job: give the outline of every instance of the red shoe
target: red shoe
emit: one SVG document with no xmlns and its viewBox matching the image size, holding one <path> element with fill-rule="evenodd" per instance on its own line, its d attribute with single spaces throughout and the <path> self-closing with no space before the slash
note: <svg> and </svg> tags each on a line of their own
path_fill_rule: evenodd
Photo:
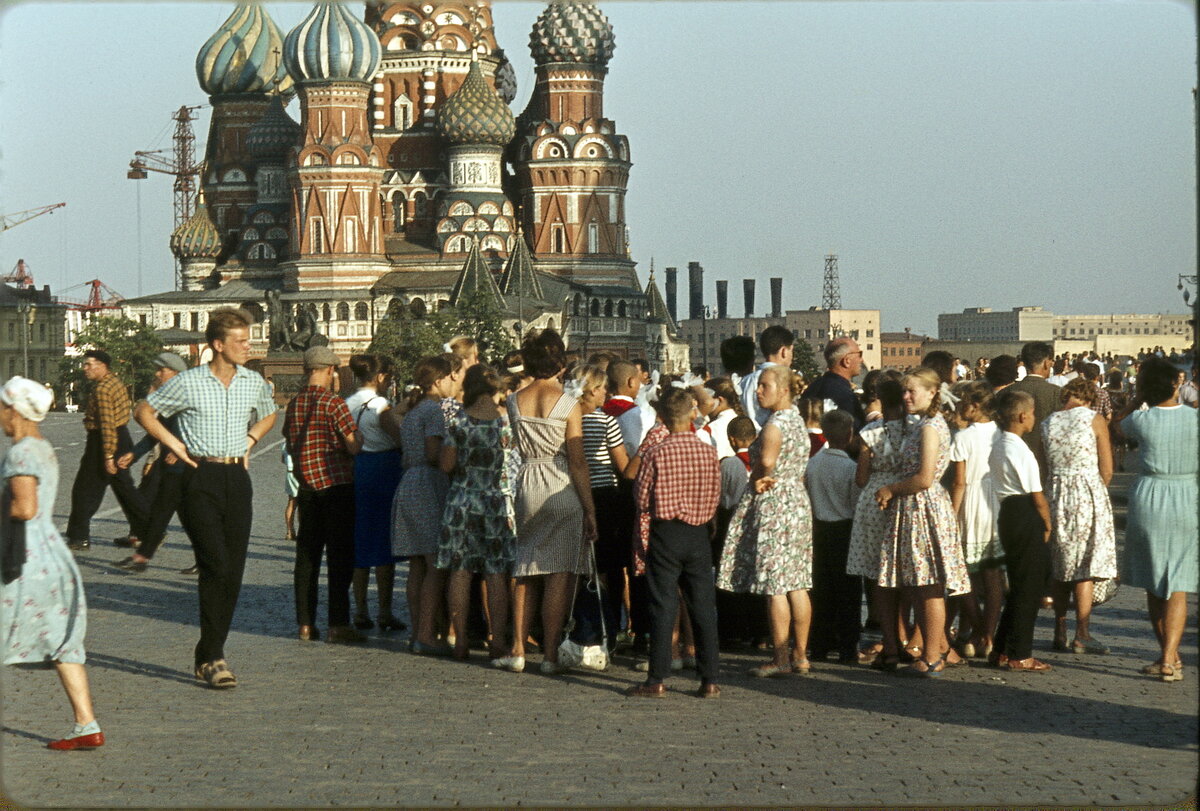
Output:
<svg viewBox="0 0 1200 811">
<path fill-rule="evenodd" d="M 105 744 L 104 732 L 89 734 L 52 741 L 47 744 L 48 749 L 62 751 L 95 749 Z"/>
</svg>

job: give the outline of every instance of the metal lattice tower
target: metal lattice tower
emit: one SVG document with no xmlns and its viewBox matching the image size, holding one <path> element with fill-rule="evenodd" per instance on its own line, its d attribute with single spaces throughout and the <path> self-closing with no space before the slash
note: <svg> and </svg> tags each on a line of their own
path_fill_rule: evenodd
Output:
<svg viewBox="0 0 1200 811">
<path fill-rule="evenodd" d="M 840 292 L 840 286 L 838 272 L 838 258 L 836 254 L 826 254 L 825 259 L 825 265 L 822 304 L 822 309 L 833 310 L 842 308 Z"/>
</svg>

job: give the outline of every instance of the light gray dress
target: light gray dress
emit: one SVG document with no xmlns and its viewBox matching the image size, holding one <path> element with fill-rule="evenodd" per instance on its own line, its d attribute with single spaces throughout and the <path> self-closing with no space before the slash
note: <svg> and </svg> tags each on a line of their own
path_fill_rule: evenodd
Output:
<svg viewBox="0 0 1200 811">
<path fill-rule="evenodd" d="M 446 421 L 442 407 L 437 400 L 423 399 L 406 414 L 401 424 L 401 444 L 404 472 L 396 489 L 392 506 L 392 555 L 402 558 L 437 554 L 442 525 L 442 517 L 449 485 L 448 476 L 437 467 L 429 464 L 425 457 L 425 439 L 431 437 L 446 437 Z"/>
<path fill-rule="evenodd" d="M 43 439 L 28 437 L 14 444 L 3 461 L 2 476 L 5 484 L 12 477 L 31 476 L 37 479 L 37 515 L 25 524 L 26 556 L 21 575 L 15 581 L 0 587 L 0 638 L 4 664 L 49 664 L 53 662 L 85 663 L 86 605 L 81 575 L 72 554 L 56 529 L 52 519 L 58 483 L 58 466 L 52 446 Z"/>
<path fill-rule="evenodd" d="M 523 463 L 518 475 L 515 500 L 517 535 L 517 554 L 514 575 L 520 577 L 566 572 L 588 573 L 591 560 L 584 554 L 583 525 L 584 514 L 582 505 L 570 478 L 566 455 L 565 432 L 567 419 L 578 400 L 564 392 L 546 418 L 525 417 L 519 413 L 515 393 L 506 400 L 518 451 Z"/>
</svg>

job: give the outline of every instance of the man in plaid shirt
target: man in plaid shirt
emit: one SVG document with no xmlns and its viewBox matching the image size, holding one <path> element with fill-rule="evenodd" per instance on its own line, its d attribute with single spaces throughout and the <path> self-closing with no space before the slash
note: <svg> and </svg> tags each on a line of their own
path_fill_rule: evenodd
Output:
<svg viewBox="0 0 1200 811">
<path fill-rule="evenodd" d="M 66 532 L 67 544 L 73 549 L 87 549 L 90 545 L 90 520 L 101 505 L 106 489 L 110 486 L 129 523 L 133 535 L 141 536 L 148 506 L 134 484 L 129 470 L 117 467 L 116 458 L 132 449 L 132 443 L 127 425 L 130 418 L 131 404 L 127 390 L 118 377 L 110 371 L 111 359 L 106 351 L 90 350 L 84 354 L 83 375 L 94 384 L 86 404 L 84 425 L 87 432 L 85 450 L 72 488 L 71 509 Z"/>
<path fill-rule="evenodd" d="M 350 625 L 349 591 L 354 567 L 354 521 L 353 456 L 361 447 L 361 436 L 344 400 L 330 392 L 340 360 L 327 346 L 309 348 L 303 356 L 309 384 L 288 404 L 282 431 L 300 488 L 298 497 L 299 523 L 294 583 L 299 639 L 312 641 L 320 638 L 315 621 L 321 553 L 325 548 L 328 564 L 328 641 L 332 643 L 362 642 L 365 638 Z"/>
<path fill-rule="evenodd" d="M 696 632 L 696 641 L 701 684 L 697 696 L 711 699 L 721 694 L 717 684 L 719 651 L 709 525 L 717 509 L 720 493 L 720 474 L 715 450 L 695 436 L 693 422 L 696 415 L 696 401 L 690 390 L 671 387 L 660 398 L 657 409 L 670 435 L 644 452 L 634 491 L 638 509 L 651 514 L 650 539 L 647 554 L 647 579 L 650 597 L 651 631 L 649 675 L 645 683 L 628 689 L 628 696 L 661 698 L 665 693 L 663 678 L 670 672 L 672 632 L 678 609 L 678 592 L 681 585 Z"/>
</svg>

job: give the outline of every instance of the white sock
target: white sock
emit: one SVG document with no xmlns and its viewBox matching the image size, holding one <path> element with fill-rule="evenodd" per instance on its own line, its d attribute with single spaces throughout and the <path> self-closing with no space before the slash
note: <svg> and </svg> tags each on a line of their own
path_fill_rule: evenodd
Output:
<svg viewBox="0 0 1200 811">
<path fill-rule="evenodd" d="M 85 725 L 75 724 L 72 733 L 72 737 L 75 737 L 99 733 L 101 730 L 98 721 L 94 720 Z"/>
</svg>

